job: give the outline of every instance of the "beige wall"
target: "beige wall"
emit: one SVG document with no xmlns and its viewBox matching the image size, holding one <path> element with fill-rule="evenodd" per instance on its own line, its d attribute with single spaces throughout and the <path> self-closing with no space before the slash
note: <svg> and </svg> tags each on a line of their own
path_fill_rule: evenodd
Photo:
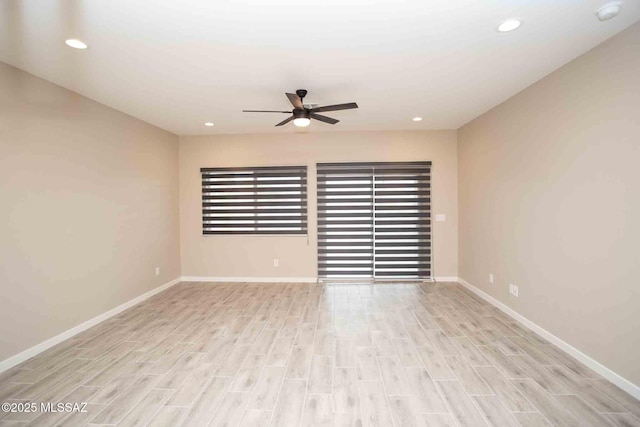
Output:
<svg viewBox="0 0 640 427">
<path fill-rule="evenodd" d="M 455 131 L 425 131 L 421 132 L 373 132 L 289 133 L 278 135 L 233 135 L 180 137 L 180 188 L 182 272 L 184 276 L 235 277 L 316 277 L 317 267 L 315 163 L 335 161 L 394 161 L 431 160 L 433 164 L 433 212 L 447 214 L 447 221 L 434 223 L 434 254 L 435 276 L 457 276 L 457 160 Z M 203 236 L 201 225 L 201 167 L 263 166 L 264 165 L 307 165 L 309 177 L 309 239 L 305 236 Z M 280 268 L 273 267 L 273 258 L 279 258 Z"/>
<path fill-rule="evenodd" d="M 640 384 L 640 214 L 640 23 L 636 25 L 568 64 L 507 101 L 461 128 L 458 135 L 460 238 L 460 276 L 601 363 L 635 383 Z M 516 299 L 508 294 L 508 282 L 519 285 L 520 298 Z M 495 284 L 488 284 L 489 272 L 495 273 Z"/>
<path fill-rule="evenodd" d="M 5 359 L 121 304 L 179 276 L 178 140 L 176 136 L 9 66 L 0 62 L 0 361 Z M 155 276 L 155 266 L 161 266 L 161 275 Z"/>
</svg>

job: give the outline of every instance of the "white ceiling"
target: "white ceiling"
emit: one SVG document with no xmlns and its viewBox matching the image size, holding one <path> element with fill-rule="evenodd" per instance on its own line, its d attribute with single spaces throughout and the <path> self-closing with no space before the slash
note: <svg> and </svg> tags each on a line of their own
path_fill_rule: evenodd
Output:
<svg viewBox="0 0 640 427">
<path fill-rule="evenodd" d="M 640 0 L 626 0 L 618 18 L 600 23 L 593 13 L 606 0 L 319 0 L 0 0 L 0 60 L 177 134 L 295 132 L 294 126 L 272 127 L 286 115 L 241 113 L 242 109 L 291 109 L 283 92 L 304 88 L 310 90 L 306 101 L 323 105 L 355 101 L 361 107 L 357 110 L 325 113 L 342 121 L 334 126 L 314 121 L 308 130 L 455 129 L 640 19 Z M 497 33 L 497 23 L 512 17 L 522 18 L 523 26 L 512 33 Z M 91 46 L 85 52 L 66 47 L 65 38 L 77 37 Z M 423 116 L 423 122 L 411 122 L 413 116 Z M 216 122 L 213 128 L 204 127 L 204 121 Z"/>
</svg>

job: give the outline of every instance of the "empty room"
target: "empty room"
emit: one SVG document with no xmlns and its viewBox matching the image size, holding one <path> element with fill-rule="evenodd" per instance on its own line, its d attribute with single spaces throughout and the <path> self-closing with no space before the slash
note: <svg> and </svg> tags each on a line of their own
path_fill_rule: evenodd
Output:
<svg viewBox="0 0 640 427">
<path fill-rule="evenodd" d="M 403 427 L 407 426 L 640 427 L 640 0 L 439 1 L 427 0 L 260 0 L 0 0 L 0 426 L 270 426 Z"/>
</svg>

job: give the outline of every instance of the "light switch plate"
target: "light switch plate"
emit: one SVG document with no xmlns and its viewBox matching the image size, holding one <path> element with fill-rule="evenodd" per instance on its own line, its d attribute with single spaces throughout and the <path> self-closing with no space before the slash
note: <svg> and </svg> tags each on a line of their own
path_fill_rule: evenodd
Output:
<svg viewBox="0 0 640 427">
<path fill-rule="evenodd" d="M 442 222 L 446 221 L 446 214 L 436 214 L 435 216 L 435 220 L 438 222 Z"/>
</svg>

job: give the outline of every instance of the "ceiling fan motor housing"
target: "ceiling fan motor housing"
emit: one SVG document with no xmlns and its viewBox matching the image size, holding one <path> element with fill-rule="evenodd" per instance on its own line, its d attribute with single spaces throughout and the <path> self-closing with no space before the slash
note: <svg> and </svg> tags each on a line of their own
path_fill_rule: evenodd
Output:
<svg viewBox="0 0 640 427">
<path fill-rule="evenodd" d="M 310 111 L 307 109 L 294 108 L 293 112 L 293 117 L 297 119 L 298 118 L 310 118 Z"/>
</svg>

